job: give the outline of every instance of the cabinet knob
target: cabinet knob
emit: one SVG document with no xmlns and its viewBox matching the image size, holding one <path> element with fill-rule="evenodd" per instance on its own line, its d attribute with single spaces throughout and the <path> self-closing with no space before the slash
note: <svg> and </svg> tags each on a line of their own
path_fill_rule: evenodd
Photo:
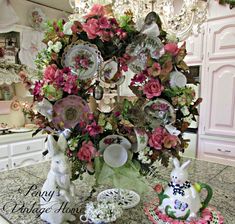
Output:
<svg viewBox="0 0 235 224">
<path fill-rule="evenodd" d="M 13 165 L 16 166 L 16 163 L 14 161 Z"/>
<path fill-rule="evenodd" d="M 28 146 L 27 145 L 26 150 L 30 150 L 30 146 Z"/>
<path fill-rule="evenodd" d="M 6 168 L 9 168 L 9 166 L 10 165 L 6 164 Z"/>
<path fill-rule="evenodd" d="M 217 151 L 227 153 L 231 153 L 231 151 L 229 150 L 223 150 L 219 148 L 218 147 Z"/>
</svg>

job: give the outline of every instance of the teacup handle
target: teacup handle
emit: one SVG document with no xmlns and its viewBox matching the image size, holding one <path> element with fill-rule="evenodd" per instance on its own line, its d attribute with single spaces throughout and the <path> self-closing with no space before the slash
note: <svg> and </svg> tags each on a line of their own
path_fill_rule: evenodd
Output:
<svg viewBox="0 0 235 224">
<path fill-rule="evenodd" d="M 208 185 L 204 183 L 198 183 L 200 187 L 200 191 L 199 191 L 200 193 L 202 189 L 206 189 L 207 191 L 207 196 L 203 202 L 202 201 L 202 206 L 200 210 L 201 211 L 207 207 L 212 197 L 213 193 L 213 192 L 212 188 Z"/>
</svg>

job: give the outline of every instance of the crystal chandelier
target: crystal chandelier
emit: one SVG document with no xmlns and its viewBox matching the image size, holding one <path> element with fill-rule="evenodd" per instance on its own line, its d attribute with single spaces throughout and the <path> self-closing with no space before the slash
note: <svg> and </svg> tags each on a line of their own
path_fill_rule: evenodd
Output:
<svg viewBox="0 0 235 224">
<path fill-rule="evenodd" d="M 201 0 L 148 0 L 150 1 L 142 0 L 69 0 L 70 4 L 74 10 L 74 14 L 70 16 L 70 20 L 81 19 L 82 15 L 86 14 L 92 4 L 96 3 L 103 4 L 112 4 L 113 8 L 113 12 L 118 15 L 122 15 L 125 11 L 131 10 L 138 28 L 140 29 L 143 24 L 144 18 L 149 12 L 154 11 L 158 13 L 162 21 L 163 25 L 163 29 L 168 33 L 177 37 L 181 41 L 185 40 L 192 34 L 196 34 L 200 31 L 200 27 L 202 23 L 206 21 L 208 9 L 208 2 Z M 175 8 L 181 5 L 181 9 L 176 12 Z"/>
</svg>

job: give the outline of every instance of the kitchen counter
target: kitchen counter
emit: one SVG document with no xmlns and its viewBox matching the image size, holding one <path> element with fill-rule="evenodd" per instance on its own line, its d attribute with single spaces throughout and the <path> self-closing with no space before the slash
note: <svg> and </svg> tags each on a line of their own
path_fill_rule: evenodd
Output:
<svg viewBox="0 0 235 224">
<path fill-rule="evenodd" d="M 23 141 L 32 140 L 34 139 L 46 137 L 47 135 L 40 133 L 39 133 L 33 137 L 32 138 L 32 134 L 35 132 L 33 131 L 29 131 L 31 132 L 19 133 L 15 133 L 0 135 L 0 145 L 3 144 L 5 144 L 19 141 Z"/>
<path fill-rule="evenodd" d="M 50 167 L 49 161 L 39 164 L 0 173 L 0 181 L 1 185 L 0 192 L 0 212 L 1 216 L 8 220 L 6 223 L 19 224 L 39 224 L 44 223 L 38 218 L 36 218 L 34 213 L 30 212 L 28 213 L 22 209 L 19 212 L 19 205 L 29 207 L 34 203 L 39 204 L 39 196 L 35 194 L 29 194 L 25 195 L 32 185 L 36 185 L 39 192 L 44 182 Z M 200 181 L 208 184 L 213 188 L 214 192 L 210 205 L 216 207 L 221 212 L 225 219 L 225 224 L 235 224 L 235 195 L 234 191 L 235 187 L 235 167 L 226 166 L 218 164 L 197 160 L 193 160 L 189 169 L 190 181 L 195 182 Z M 146 224 L 150 223 L 145 215 L 143 211 L 142 202 L 137 207 L 124 211 L 124 215 L 114 223 L 118 224 Z M 91 187 L 88 187 L 94 180 L 92 176 L 88 176 L 83 182 L 77 181 L 76 185 L 78 194 L 75 199 L 76 205 L 84 211 L 85 202 L 90 195 Z M 154 184 L 159 183 L 167 184 L 172 165 L 167 168 L 160 166 L 159 167 L 155 178 L 150 181 Z M 99 187 L 93 196 L 93 200 L 95 200 L 95 196 L 105 188 L 103 187 Z M 13 203 L 17 203 L 18 209 L 13 213 L 10 208 L 12 208 L 15 204 Z M 0 224 L 4 223 L 0 218 Z"/>
</svg>

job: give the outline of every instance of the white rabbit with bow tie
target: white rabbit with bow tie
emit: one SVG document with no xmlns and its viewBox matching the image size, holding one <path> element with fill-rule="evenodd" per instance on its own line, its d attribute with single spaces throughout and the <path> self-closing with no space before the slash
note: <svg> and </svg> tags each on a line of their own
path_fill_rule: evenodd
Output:
<svg viewBox="0 0 235 224">
<path fill-rule="evenodd" d="M 41 192 L 40 203 L 41 209 L 45 210 L 40 216 L 42 220 L 48 223 L 53 224 L 68 224 L 68 221 L 75 221 L 75 216 L 69 213 L 67 213 L 62 210 L 62 205 L 67 207 L 71 206 L 72 199 L 75 195 L 74 190 L 74 186 L 70 180 L 71 174 L 70 167 L 68 159 L 65 154 L 65 151 L 67 147 L 67 141 L 63 134 L 60 135 L 57 143 L 52 135 L 48 135 L 48 149 L 49 153 L 52 158 L 51 163 L 51 168 L 49 172 L 46 180 L 42 188 Z"/>
</svg>

